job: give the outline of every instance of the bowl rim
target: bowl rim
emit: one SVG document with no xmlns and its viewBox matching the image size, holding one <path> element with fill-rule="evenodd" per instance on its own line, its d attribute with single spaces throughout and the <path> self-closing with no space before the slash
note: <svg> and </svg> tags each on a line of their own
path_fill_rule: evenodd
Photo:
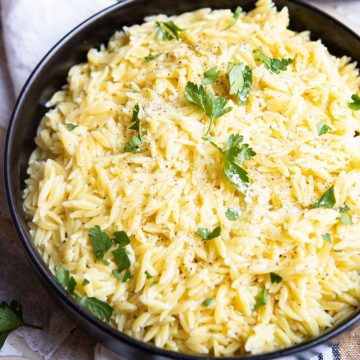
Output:
<svg viewBox="0 0 360 360">
<path fill-rule="evenodd" d="M 61 38 L 43 57 L 30 74 L 17 97 L 10 119 L 6 136 L 4 154 L 4 178 L 7 202 L 10 210 L 11 217 L 28 259 L 39 277 L 49 286 L 54 294 L 73 311 L 103 333 L 136 349 L 140 349 L 154 355 L 164 356 L 171 359 L 196 360 L 202 360 L 211 358 L 221 360 L 265 360 L 278 359 L 288 356 L 296 355 L 304 351 L 310 351 L 314 347 L 322 345 L 326 348 L 326 344 L 346 330 L 360 322 L 360 313 L 359 309 L 346 320 L 331 328 L 321 335 L 293 346 L 267 353 L 241 356 L 221 357 L 183 353 L 165 349 L 136 339 L 118 330 L 107 323 L 100 320 L 78 304 L 75 299 L 66 292 L 63 287 L 56 282 L 55 277 L 43 262 L 40 253 L 36 253 L 31 246 L 31 242 L 21 225 L 20 216 L 15 206 L 16 198 L 12 187 L 13 179 L 10 169 L 10 162 L 12 154 L 12 143 L 15 136 L 14 127 L 24 100 L 31 86 L 36 80 L 43 67 L 65 43 L 88 26 L 114 11 L 121 11 L 122 7 L 138 0 L 118 0 L 118 2 L 107 7 L 84 20 Z M 321 9 L 302 0 L 286 0 L 304 7 L 340 27 L 360 43 L 360 36 L 350 28 Z"/>
</svg>

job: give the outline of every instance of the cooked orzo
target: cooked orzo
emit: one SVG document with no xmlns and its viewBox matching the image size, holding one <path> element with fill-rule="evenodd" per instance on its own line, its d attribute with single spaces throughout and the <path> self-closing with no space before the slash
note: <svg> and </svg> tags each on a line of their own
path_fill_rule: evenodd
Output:
<svg viewBox="0 0 360 360">
<path fill-rule="evenodd" d="M 220 355 L 261 353 L 287 347 L 318 335 L 355 311 L 360 301 L 360 150 L 360 99 L 357 95 L 360 79 L 356 65 L 347 57 L 335 58 L 320 41 L 310 41 L 308 32 L 297 33 L 288 29 L 288 9 L 277 11 L 269 0 L 260 0 L 252 12 L 205 9 L 168 18 L 162 15 L 147 18 L 144 24 L 131 26 L 115 33 L 106 46 L 88 51 L 87 62 L 71 68 L 66 86 L 49 100 L 49 110 L 40 123 L 36 139 L 37 147 L 30 158 L 24 198 L 24 205 L 34 243 L 61 284 L 86 308 L 124 333 L 157 346 L 181 352 Z"/>
</svg>

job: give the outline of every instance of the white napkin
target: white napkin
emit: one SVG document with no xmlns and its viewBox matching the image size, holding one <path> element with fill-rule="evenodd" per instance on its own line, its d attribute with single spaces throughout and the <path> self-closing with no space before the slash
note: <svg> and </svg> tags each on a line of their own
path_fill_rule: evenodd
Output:
<svg viewBox="0 0 360 360">
<path fill-rule="evenodd" d="M 14 98 L 20 91 L 24 83 L 32 70 L 41 59 L 58 40 L 73 28 L 93 14 L 117 1 L 113 0 L 1 0 L 1 16 L 3 39 L 3 44 L 7 60 L 5 65 L 0 51 L 1 60 L 0 77 L 0 102 L 5 102 L 0 114 L 0 125 L 5 128 L 8 121 L 7 117 L 9 109 L 3 107 L 10 106 Z"/>
</svg>

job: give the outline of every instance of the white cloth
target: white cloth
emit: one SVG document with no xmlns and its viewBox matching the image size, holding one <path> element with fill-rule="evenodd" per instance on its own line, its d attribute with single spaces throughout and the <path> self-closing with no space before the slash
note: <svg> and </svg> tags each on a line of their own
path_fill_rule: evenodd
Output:
<svg viewBox="0 0 360 360">
<path fill-rule="evenodd" d="M 52 46 L 67 33 L 73 28 L 93 14 L 104 8 L 113 4 L 116 0 L 1 0 L 1 18 L 3 37 L 3 44 L 6 55 L 7 65 L 2 61 L 1 65 L 0 76 L 1 98 L 6 98 L 6 106 L 10 106 L 10 101 L 18 94 L 31 71 Z M 8 115 L 8 109 L 2 108 L 0 115 L 0 126 L 6 127 L 8 120 L 6 116 Z"/>
</svg>

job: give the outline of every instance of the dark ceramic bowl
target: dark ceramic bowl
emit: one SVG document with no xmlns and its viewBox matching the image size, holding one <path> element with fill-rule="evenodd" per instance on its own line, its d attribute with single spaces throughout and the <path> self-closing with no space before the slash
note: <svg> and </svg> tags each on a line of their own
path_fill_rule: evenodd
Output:
<svg viewBox="0 0 360 360">
<path fill-rule="evenodd" d="M 5 177 L 7 197 L 13 220 L 23 245 L 32 264 L 40 279 L 58 305 L 82 328 L 107 347 L 129 359 L 154 359 L 158 360 L 173 359 L 201 360 L 208 357 L 188 355 L 161 349 L 134 339 L 118 331 L 96 318 L 77 304 L 56 281 L 39 254 L 31 239 L 22 206 L 21 192 L 24 187 L 28 159 L 35 146 L 34 139 L 39 122 L 47 110 L 44 105 L 51 95 L 65 84 L 67 73 L 71 66 L 86 60 L 86 53 L 90 48 L 97 47 L 102 43 L 106 43 L 112 34 L 124 26 L 143 22 L 144 17 L 160 13 L 172 15 L 205 7 L 218 8 L 234 8 L 240 4 L 246 11 L 253 9 L 255 1 L 249 0 L 183 0 L 179 1 L 159 0 L 129 0 L 120 2 L 95 15 L 77 27 L 52 48 L 32 73 L 21 92 L 12 115 L 7 135 L 5 154 Z M 275 0 L 276 6 L 280 8 L 288 6 L 290 14 L 290 28 L 297 31 L 310 30 L 313 39 L 321 39 L 334 55 L 348 55 L 360 63 L 360 38 L 356 34 L 334 19 L 314 8 L 299 1 Z M 323 350 L 360 321 L 360 311 L 329 331 L 314 339 L 293 347 L 267 354 L 226 359 L 268 360 L 273 359 L 306 359 Z"/>
</svg>

